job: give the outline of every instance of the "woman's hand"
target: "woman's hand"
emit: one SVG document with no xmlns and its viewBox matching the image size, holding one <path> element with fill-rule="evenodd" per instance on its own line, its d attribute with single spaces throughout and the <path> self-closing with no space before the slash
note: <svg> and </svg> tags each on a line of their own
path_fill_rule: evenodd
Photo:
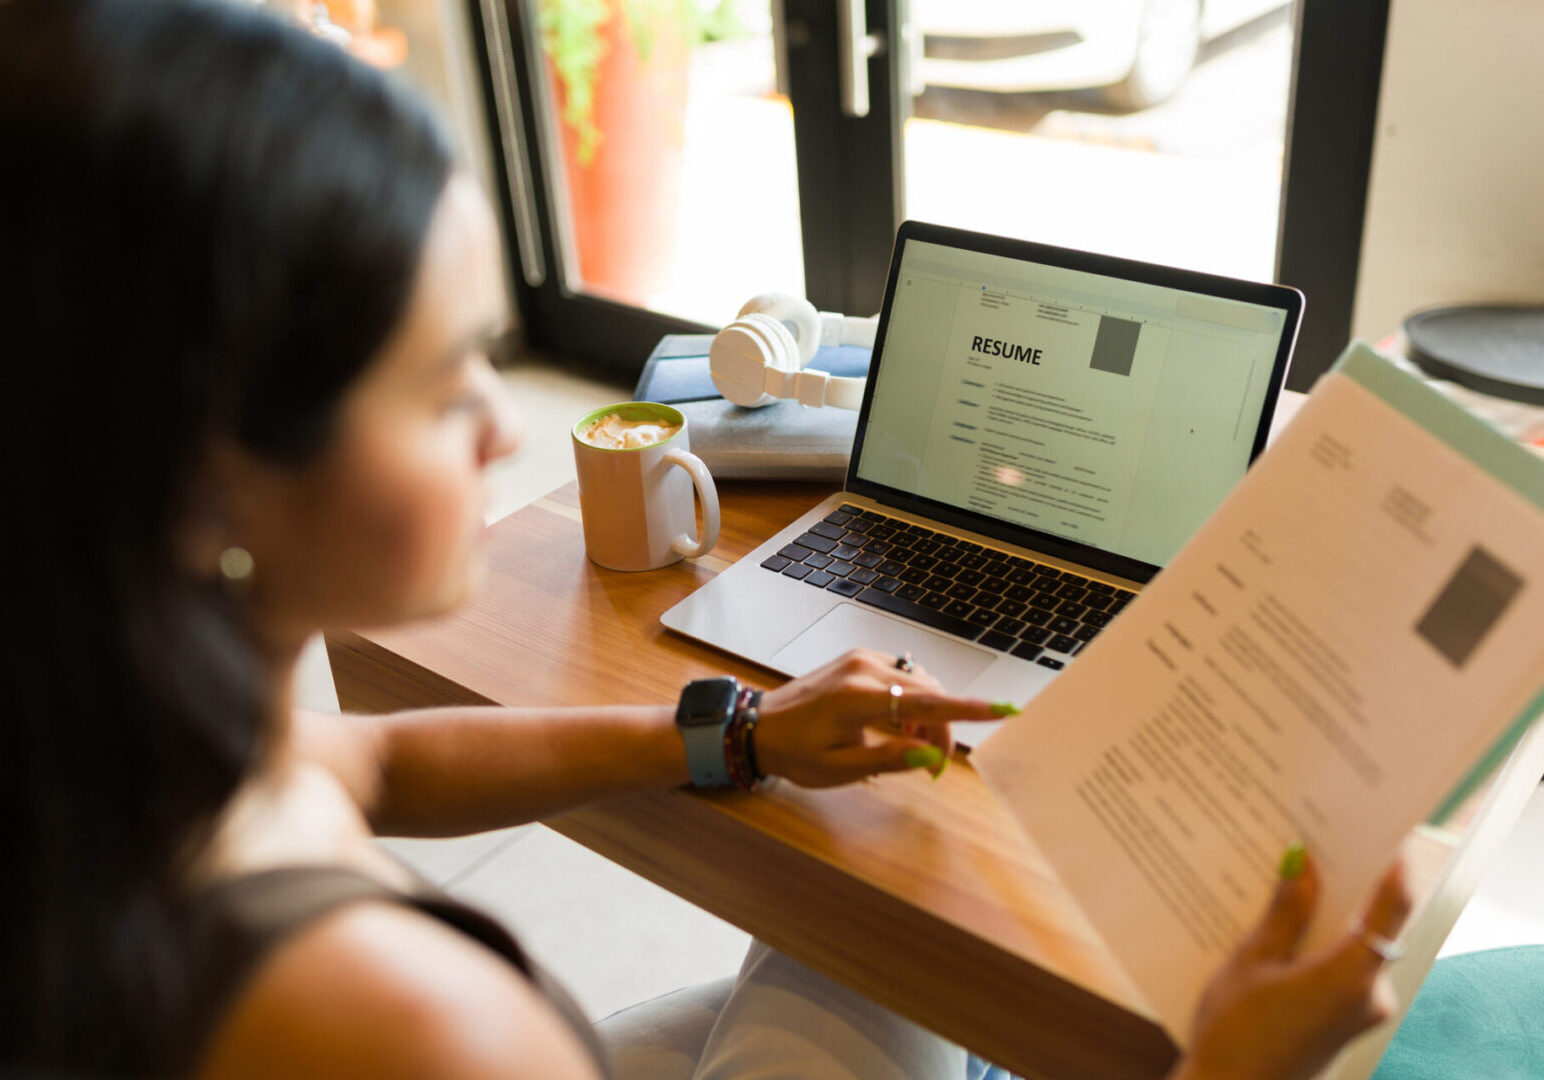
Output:
<svg viewBox="0 0 1544 1080">
<path fill-rule="evenodd" d="M 1316 1075 L 1349 1040 L 1391 1016 L 1397 1001 L 1383 969 L 1385 959 L 1368 944 L 1374 934 L 1391 941 L 1397 937 L 1411 906 L 1400 862 L 1389 870 L 1362 916 L 1360 933 L 1350 931 L 1324 950 L 1307 956 L 1297 953 L 1317 901 L 1318 879 L 1310 861 L 1299 877 L 1282 881 L 1264 918 L 1206 990 L 1199 1009 L 1190 1051 L 1170 1080 L 1295 1080 Z"/>
<path fill-rule="evenodd" d="M 896 656 L 855 649 L 819 670 L 764 694 L 754 738 L 758 765 L 769 775 L 780 775 L 806 787 L 836 786 L 878 773 L 928 765 L 937 776 L 953 746 L 949 721 L 994 719 L 1013 710 L 984 700 L 952 697 L 918 665 L 907 671 L 898 668 Z"/>
</svg>

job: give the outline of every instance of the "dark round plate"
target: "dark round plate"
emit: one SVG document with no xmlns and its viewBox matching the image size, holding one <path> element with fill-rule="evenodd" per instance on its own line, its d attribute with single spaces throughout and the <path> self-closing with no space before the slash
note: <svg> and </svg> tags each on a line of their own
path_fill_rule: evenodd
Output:
<svg viewBox="0 0 1544 1080">
<path fill-rule="evenodd" d="M 1410 316 L 1404 323 L 1410 360 L 1432 377 L 1447 380 L 1484 394 L 1533 405 L 1544 405 L 1544 306 L 1457 306 L 1423 311 Z"/>
</svg>

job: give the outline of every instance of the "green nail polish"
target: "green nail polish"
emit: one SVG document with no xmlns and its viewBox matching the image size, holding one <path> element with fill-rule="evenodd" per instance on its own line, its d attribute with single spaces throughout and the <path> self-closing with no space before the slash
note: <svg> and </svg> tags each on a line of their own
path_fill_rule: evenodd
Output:
<svg viewBox="0 0 1544 1080">
<path fill-rule="evenodd" d="M 930 768 L 936 766 L 943 758 L 942 750 L 934 746 L 911 747 L 906 751 L 903 758 L 905 764 L 910 768 Z"/>
<path fill-rule="evenodd" d="M 1304 872 L 1306 868 L 1306 851 L 1304 845 L 1299 842 L 1295 842 L 1287 848 L 1280 864 L 1279 873 L 1282 880 L 1289 881 L 1299 878 Z"/>
<path fill-rule="evenodd" d="M 990 711 L 994 717 L 1002 718 L 1018 714 L 1021 710 L 1009 701 L 993 701 L 990 706 Z"/>
<path fill-rule="evenodd" d="M 931 779 L 936 782 L 942 775 L 948 766 L 948 759 L 942 756 L 937 768 L 931 771 Z"/>
</svg>

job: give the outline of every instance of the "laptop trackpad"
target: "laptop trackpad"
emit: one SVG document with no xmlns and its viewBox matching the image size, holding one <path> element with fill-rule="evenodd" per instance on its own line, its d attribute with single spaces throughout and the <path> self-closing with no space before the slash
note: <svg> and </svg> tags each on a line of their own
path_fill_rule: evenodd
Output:
<svg viewBox="0 0 1544 1080">
<path fill-rule="evenodd" d="M 780 650 L 772 659 L 772 667 L 793 675 L 801 675 L 820 667 L 852 648 L 863 647 L 891 654 L 911 652 L 916 663 L 948 688 L 958 692 L 995 661 L 997 654 L 901 620 L 882 615 L 850 603 L 841 603 Z"/>
</svg>

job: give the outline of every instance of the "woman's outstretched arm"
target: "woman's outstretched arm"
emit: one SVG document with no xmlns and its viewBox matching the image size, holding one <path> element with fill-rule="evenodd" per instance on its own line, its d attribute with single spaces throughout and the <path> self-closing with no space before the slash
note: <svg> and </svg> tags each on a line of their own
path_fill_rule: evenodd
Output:
<svg viewBox="0 0 1544 1080">
<path fill-rule="evenodd" d="M 561 708 L 444 707 L 370 717 L 297 713 L 292 744 L 299 756 L 326 763 L 348 786 L 378 832 L 400 835 L 452 835 L 533 821 L 598 799 L 689 783 L 683 740 L 675 729 L 674 704 Z M 832 786 L 877 773 L 915 767 L 917 749 L 950 750 L 949 720 L 984 719 L 1000 714 L 989 701 L 948 696 L 925 671 L 897 671 L 893 657 L 857 650 L 810 675 L 765 693 L 754 745 L 762 771 L 808 786 Z M 888 730 L 892 685 L 902 685 L 903 731 Z"/>
</svg>

